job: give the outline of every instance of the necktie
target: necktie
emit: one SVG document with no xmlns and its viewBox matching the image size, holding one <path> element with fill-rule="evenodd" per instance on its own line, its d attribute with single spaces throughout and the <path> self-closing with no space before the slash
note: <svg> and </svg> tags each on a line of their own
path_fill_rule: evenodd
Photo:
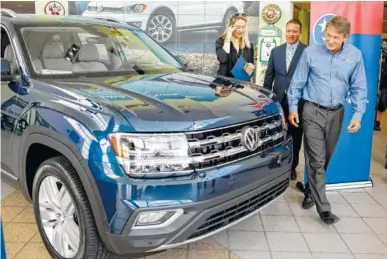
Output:
<svg viewBox="0 0 387 259">
<path fill-rule="evenodd" d="M 289 46 L 287 53 L 286 62 L 286 68 L 288 72 L 289 68 L 293 55 L 293 46 Z"/>
</svg>

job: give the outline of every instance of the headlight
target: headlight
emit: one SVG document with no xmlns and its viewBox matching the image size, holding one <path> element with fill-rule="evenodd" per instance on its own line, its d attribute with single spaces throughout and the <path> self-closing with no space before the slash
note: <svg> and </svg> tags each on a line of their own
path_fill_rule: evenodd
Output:
<svg viewBox="0 0 387 259">
<path fill-rule="evenodd" d="M 132 12 L 138 13 L 142 13 L 146 10 L 147 6 L 143 4 L 137 4 L 135 5 L 134 5 L 132 10 L 134 11 Z"/>
<path fill-rule="evenodd" d="M 167 174 L 187 174 L 193 172 L 190 168 L 191 160 L 189 156 L 189 147 L 187 139 L 184 134 L 137 134 L 117 133 L 110 136 L 110 140 L 120 164 L 122 165 L 126 173 L 133 176 L 164 176 Z"/>
</svg>

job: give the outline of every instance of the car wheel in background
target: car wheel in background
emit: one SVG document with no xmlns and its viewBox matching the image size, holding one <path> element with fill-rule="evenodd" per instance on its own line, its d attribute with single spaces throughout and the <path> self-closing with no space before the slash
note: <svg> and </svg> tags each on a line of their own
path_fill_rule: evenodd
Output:
<svg viewBox="0 0 387 259">
<path fill-rule="evenodd" d="M 153 39 L 160 43 L 164 43 L 169 42 L 175 39 L 176 37 L 176 22 L 172 15 L 168 14 L 156 14 L 158 13 L 154 14 L 149 18 L 146 31 Z"/>
<path fill-rule="evenodd" d="M 72 258 L 77 259 L 86 258 L 88 259 L 95 258 L 102 259 L 115 258 L 117 257 L 107 250 L 102 243 L 99 236 L 91 210 L 89 202 L 77 173 L 65 157 L 60 156 L 47 160 L 41 164 L 35 176 L 33 186 L 32 195 L 36 220 L 40 234 L 45 245 L 50 254 L 54 258 Z"/>
</svg>

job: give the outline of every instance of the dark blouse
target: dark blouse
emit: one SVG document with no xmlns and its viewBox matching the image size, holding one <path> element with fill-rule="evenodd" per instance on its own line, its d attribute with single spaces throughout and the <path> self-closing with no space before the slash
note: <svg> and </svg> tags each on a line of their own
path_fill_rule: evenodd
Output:
<svg viewBox="0 0 387 259">
<path fill-rule="evenodd" d="M 246 47 L 243 49 L 239 49 L 238 53 L 234 46 L 232 42 L 230 42 L 230 53 L 228 54 L 223 48 L 224 43 L 224 39 L 220 38 L 218 38 L 216 42 L 216 50 L 217 58 L 219 62 L 219 68 L 217 72 L 218 76 L 219 75 L 230 77 L 234 77 L 231 72 L 232 69 L 236 63 L 240 55 L 244 55 L 243 56 L 248 63 L 250 63 L 254 64 L 254 50 L 252 45 L 250 49 Z"/>
</svg>

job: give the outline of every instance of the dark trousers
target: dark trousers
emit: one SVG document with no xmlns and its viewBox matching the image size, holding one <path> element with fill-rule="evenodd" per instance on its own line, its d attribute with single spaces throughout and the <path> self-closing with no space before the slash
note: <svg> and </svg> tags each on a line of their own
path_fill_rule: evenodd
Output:
<svg viewBox="0 0 387 259">
<path fill-rule="evenodd" d="M 305 101 L 301 99 L 299 102 L 298 108 L 299 120 L 300 122 L 298 127 L 293 126 L 292 124 L 288 122 L 288 134 L 292 137 L 293 141 L 293 155 L 292 170 L 295 170 L 299 163 L 299 154 L 301 147 L 302 143 L 303 131 L 303 127 L 301 122 L 302 120 L 302 113 L 304 102 Z M 288 102 L 287 98 L 285 93 L 285 95 L 281 102 L 281 105 L 284 111 L 284 114 L 287 121 L 289 114 L 289 109 Z"/>
<path fill-rule="evenodd" d="M 304 132 L 304 149 L 306 166 L 309 189 L 315 200 L 318 213 L 331 210 L 330 204 L 326 196 L 326 170 L 334 151 L 341 132 L 344 114 L 344 107 L 341 107 L 336 110 L 327 110 L 319 107 L 315 104 L 309 102 L 305 102 L 303 110 L 303 120 L 302 120 Z"/>
</svg>

